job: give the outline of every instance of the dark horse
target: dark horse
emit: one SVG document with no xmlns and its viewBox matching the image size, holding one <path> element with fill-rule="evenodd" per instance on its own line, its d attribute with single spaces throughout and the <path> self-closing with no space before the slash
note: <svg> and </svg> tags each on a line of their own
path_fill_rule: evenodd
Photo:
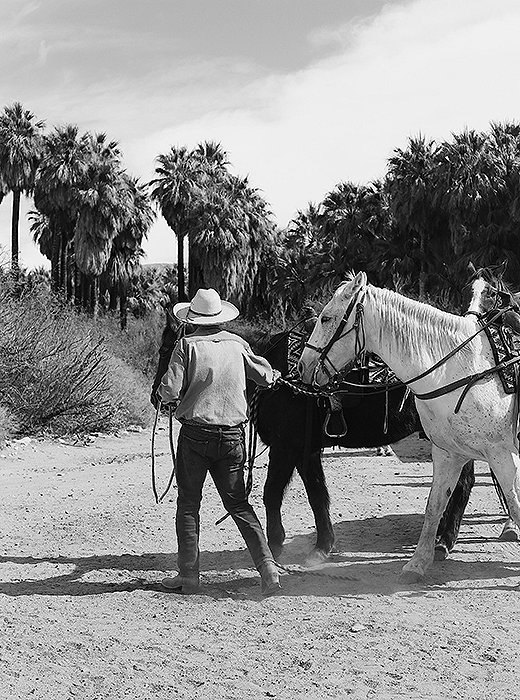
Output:
<svg viewBox="0 0 520 700">
<path fill-rule="evenodd" d="M 317 534 L 316 545 L 305 561 L 310 566 L 328 558 L 333 546 L 334 534 L 329 510 L 330 502 L 321 459 L 322 447 L 337 445 L 345 447 L 376 447 L 394 443 L 420 429 L 420 424 L 412 396 L 405 396 L 406 387 L 395 388 L 386 394 L 378 387 L 365 387 L 360 394 L 341 393 L 341 411 L 336 404 L 332 412 L 328 400 L 296 391 L 282 383 L 276 389 L 259 391 L 254 413 L 258 432 L 263 442 L 270 447 L 267 477 L 264 487 L 264 501 L 269 545 L 275 557 L 280 557 L 285 536 L 281 518 L 281 509 L 284 492 L 295 470 L 300 474 L 314 515 Z M 470 461 L 464 468 L 439 526 L 437 547 L 442 559 L 453 546 L 457 537 L 463 513 L 474 481 L 473 465 Z M 162 335 L 158 367 L 152 389 L 152 398 L 167 368 L 176 341 L 181 333 L 178 324 L 167 311 L 167 323 Z M 286 376 L 288 372 L 290 333 L 282 333 L 270 339 L 264 353 L 273 366 Z M 357 384 L 364 378 L 355 370 L 344 378 Z M 346 424 L 346 435 L 333 437 L 343 432 Z M 328 435 L 323 431 L 326 423 Z"/>
<path fill-rule="evenodd" d="M 385 446 L 394 443 L 421 429 L 420 423 L 412 394 L 407 395 L 405 385 L 394 388 L 387 393 L 375 383 L 360 390 L 347 387 L 341 394 L 341 404 L 332 411 L 328 399 L 305 394 L 284 384 L 276 388 L 259 392 L 256 423 L 260 438 L 270 449 L 267 477 L 264 488 L 264 503 L 266 510 L 268 542 L 274 556 L 279 558 L 285 537 L 281 516 L 281 509 L 284 492 L 295 470 L 300 474 L 314 515 L 317 535 L 315 546 L 304 563 L 309 566 L 316 565 L 328 557 L 333 547 L 334 535 L 329 509 L 330 502 L 321 459 L 321 448 L 336 445 L 352 448 Z M 443 559 L 452 548 L 457 538 L 463 513 L 474 481 L 473 462 L 469 461 L 464 467 L 439 526 L 436 549 L 437 558 Z M 271 339 L 270 348 L 264 351 L 266 357 L 283 375 L 287 375 L 290 338 L 289 334 L 281 334 Z M 343 379 L 358 384 L 364 379 L 358 370 L 353 370 Z M 323 429 L 329 417 L 327 433 Z M 346 435 L 340 435 L 346 425 Z"/>
</svg>

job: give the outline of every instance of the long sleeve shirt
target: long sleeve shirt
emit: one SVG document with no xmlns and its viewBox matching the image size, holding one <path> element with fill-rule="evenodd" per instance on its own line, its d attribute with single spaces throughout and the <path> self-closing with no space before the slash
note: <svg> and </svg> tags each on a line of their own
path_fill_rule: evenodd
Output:
<svg viewBox="0 0 520 700">
<path fill-rule="evenodd" d="M 210 425 L 233 426 L 241 424 L 247 420 L 246 378 L 265 388 L 274 382 L 278 374 L 265 359 L 254 354 L 246 341 L 236 335 L 221 329 L 199 327 L 193 334 L 184 337 L 178 341 L 173 351 L 168 368 L 162 379 L 158 392 L 164 402 L 169 403 L 179 402 L 174 415 L 179 420 Z"/>
</svg>

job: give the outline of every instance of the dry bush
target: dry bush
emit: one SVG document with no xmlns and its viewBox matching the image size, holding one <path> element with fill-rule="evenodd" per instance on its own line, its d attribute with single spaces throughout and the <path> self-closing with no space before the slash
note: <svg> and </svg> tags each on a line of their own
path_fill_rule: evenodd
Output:
<svg viewBox="0 0 520 700">
<path fill-rule="evenodd" d="M 144 318 L 136 318 L 130 315 L 126 330 L 120 330 L 119 318 L 118 314 L 107 314 L 100 317 L 97 323 L 98 330 L 104 337 L 110 352 L 141 373 L 149 380 L 153 379 L 157 368 L 162 331 L 165 325 L 164 312 L 154 311 L 149 311 Z"/>
<path fill-rule="evenodd" d="M 0 405 L 0 448 L 2 448 L 10 437 L 17 432 L 17 427 L 16 422 L 9 410 L 5 406 Z"/>
<path fill-rule="evenodd" d="M 36 291 L 17 299 L 5 291 L 0 297 L 0 401 L 18 423 L 18 432 L 29 434 L 46 430 L 56 434 L 66 434 L 114 430 L 130 423 L 144 425 L 149 421 L 150 411 L 147 401 L 148 388 L 143 376 L 112 354 L 96 326 L 90 320 L 59 304 L 48 293 Z"/>
</svg>

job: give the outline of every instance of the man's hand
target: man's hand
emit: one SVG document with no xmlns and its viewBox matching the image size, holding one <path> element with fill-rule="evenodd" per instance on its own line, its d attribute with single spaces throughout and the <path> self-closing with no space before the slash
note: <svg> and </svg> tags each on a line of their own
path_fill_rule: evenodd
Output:
<svg viewBox="0 0 520 700">
<path fill-rule="evenodd" d="M 273 369 L 273 379 L 269 386 L 270 387 L 274 387 L 281 377 L 281 374 L 279 370 Z"/>
</svg>

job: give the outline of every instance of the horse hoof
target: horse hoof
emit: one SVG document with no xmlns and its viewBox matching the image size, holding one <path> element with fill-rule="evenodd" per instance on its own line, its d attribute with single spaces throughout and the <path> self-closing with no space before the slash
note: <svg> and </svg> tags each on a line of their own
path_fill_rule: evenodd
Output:
<svg viewBox="0 0 520 700">
<path fill-rule="evenodd" d="M 501 541 L 514 542 L 519 541 L 519 533 L 517 529 L 513 526 L 506 525 L 502 531 L 498 539 Z"/>
<path fill-rule="evenodd" d="M 443 561 L 447 559 L 449 555 L 449 550 L 445 544 L 440 543 L 435 545 L 434 554 L 434 561 Z"/>
<path fill-rule="evenodd" d="M 399 582 L 406 584 L 412 584 L 421 583 L 424 577 L 420 573 L 413 571 L 402 571 L 399 578 Z"/>
<path fill-rule="evenodd" d="M 319 566 L 328 560 L 329 556 L 323 550 L 315 549 L 307 556 L 304 562 L 304 568 L 313 568 Z"/>
</svg>

